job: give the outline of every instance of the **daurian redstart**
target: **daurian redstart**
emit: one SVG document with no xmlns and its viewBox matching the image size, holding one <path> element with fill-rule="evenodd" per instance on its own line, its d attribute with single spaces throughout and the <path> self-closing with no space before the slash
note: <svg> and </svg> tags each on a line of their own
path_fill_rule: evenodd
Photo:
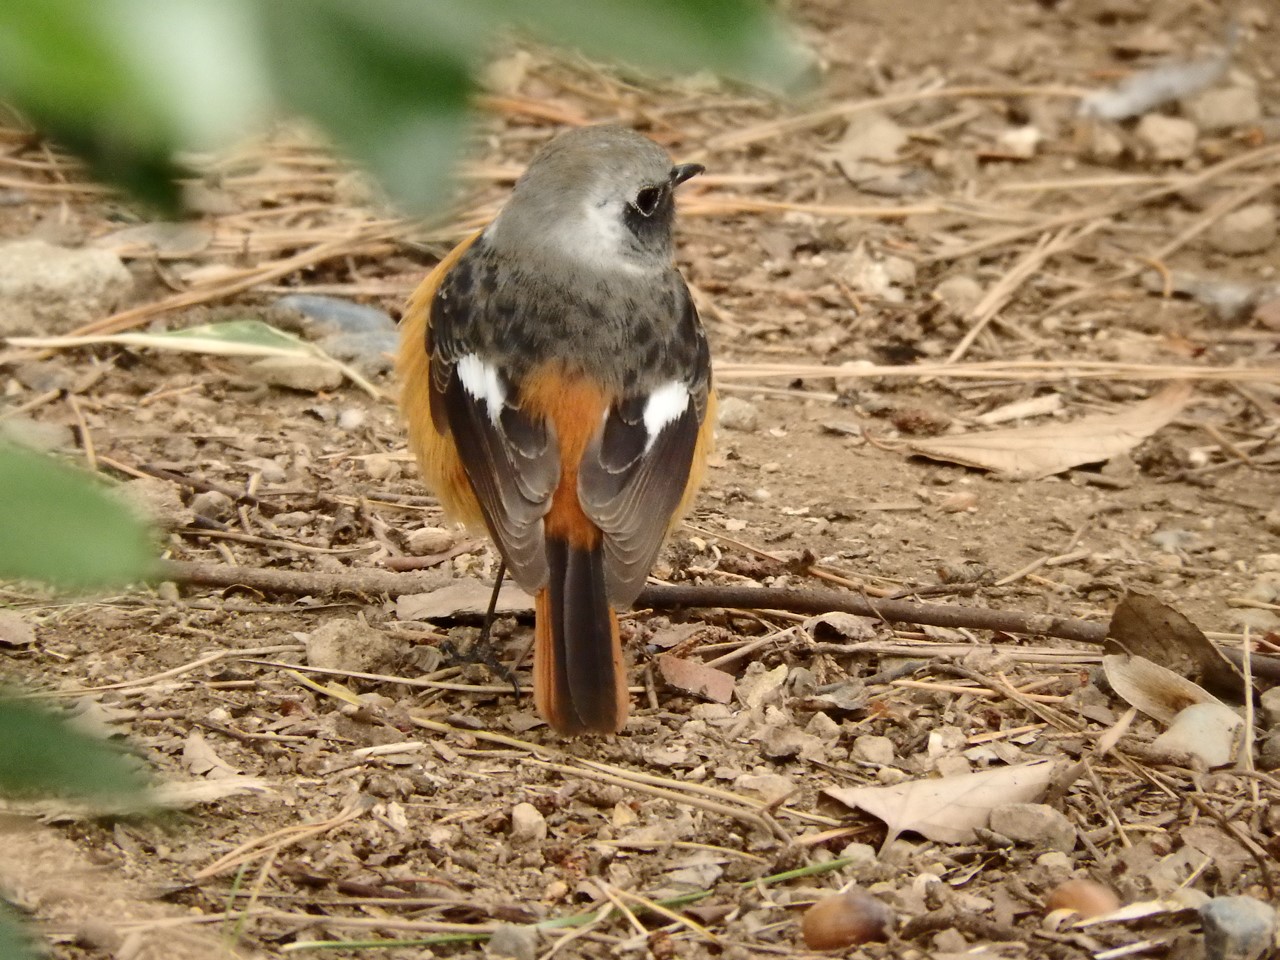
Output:
<svg viewBox="0 0 1280 960">
<path fill-rule="evenodd" d="M 707 339 L 685 283 L 673 262 L 673 191 L 704 167 L 673 163 L 663 148 L 637 133 L 619 126 L 592 126 L 560 134 L 537 153 L 493 223 L 452 250 L 415 291 L 404 317 L 398 366 L 410 442 L 426 479 L 449 515 L 489 531 L 517 584 L 536 597 L 535 702 L 541 716 L 561 734 L 612 733 L 624 727 L 630 706 L 615 608 L 629 607 L 645 583 L 666 534 L 692 498 L 711 446 L 715 404 Z"/>
</svg>

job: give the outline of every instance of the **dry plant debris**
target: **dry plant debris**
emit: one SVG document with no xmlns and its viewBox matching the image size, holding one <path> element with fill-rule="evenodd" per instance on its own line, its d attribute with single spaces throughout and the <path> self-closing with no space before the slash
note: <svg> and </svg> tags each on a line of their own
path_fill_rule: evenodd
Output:
<svg viewBox="0 0 1280 960">
<path fill-rule="evenodd" d="M 340 941 L 368 956 L 474 956 L 480 943 L 518 957 L 802 956 L 801 911 L 854 884 L 892 915 L 884 942 L 859 946 L 863 956 L 1185 957 L 1205 944 L 1214 958 L 1244 960 L 1274 923 L 1280 826 L 1280 708 L 1273 692 L 1280 641 L 1280 327 L 1274 240 L 1280 171 L 1280 84 L 1272 57 L 1280 22 L 1267 4 L 1240 5 L 1228 54 L 1219 8 L 1186 2 L 1015 3 L 994 19 L 985 3 L 804 0 L 793 8 L 824 69 L 810 100 L 784 105 L 710 80 L 641 78 L 533 48 L 510 48 L 496 68 L 484 126 L 452 213 L 432 225 L 401 220 L 311 132 L 291 123 L 228 156 L 195 158 L 194 223 L 155 225 L 24 130 L 0 130 L 0 274 L 40 242 L 66 250 L 93 316 L 5 335 L 95 338 L 53 351 L 31 340 L 0 347 L 0 432 L 89 463 L 159 520 L 171 579 L 151 590 L 72 601 L 5 584 L 0 648 L 5 680 L 45 689 L 95 727 L 129 736 L 163 775 L 183 812 L 168 819 L 106 818 L 61 804 L 27 809 L 74 859 L 105 872 L 61 906 L 24 881 L 22 858 L 0 858 L 0 884 L 40 921 L 59 960 L 132 956 L 158 938 L 194 956 L 277 957 Z M 712 336 L 727 416 L 705 494 L 667 549 L 645 606 L 626 619 L 637 716 L 621 738 L 563 743 L 545 733 L 524 696 L 530 627 L 521 596 L 505 599 L 492 652 L 472 648 L 496 558 L 484 543 L 448 524 L 412 474 L 376 338 L 354 347 L 314 312 L 358 302 L 387 330 L 409 291 L 447 246 L 486 220 L 532 152 L 559 124 L 630 122 L 709 170 L 683 202 L 680 257 Z M 222 350 L 154 351 L 180 330 L 250 322 L 282 330 L 309 352 L 285 371 Z M 1171 674 L 1224 708 L 1195 730 L 1232 735 L 1228 763 L 1163 742 L 1189 700 L 1159 701 Z M 373 390 L 337 381 L 315 349 L 354 370 Z M 1150 91 L 1178 71 L 1178 98 L 1153 107 Z M 1119 90 L 1140 116 L 1109 120 Z"/>
</svg>

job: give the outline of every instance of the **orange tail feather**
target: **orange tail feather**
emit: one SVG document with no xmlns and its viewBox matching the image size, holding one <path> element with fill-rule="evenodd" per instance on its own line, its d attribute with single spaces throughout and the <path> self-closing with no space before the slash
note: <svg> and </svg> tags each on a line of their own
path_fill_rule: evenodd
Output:
<svg viewBox="0 0 1280 960">
<path fill-rule="evenodd" d="M 565 540 L 548 535 L 549 581 L 536 597 L 535 656 L 535 701 L 539 714 L 556 730 L 564 735 L 616 733 L 625 725 L 629 709 L 627 681 L 616 616 L 605 595 L 602 549 L 573 546 Z"/>
</svg>

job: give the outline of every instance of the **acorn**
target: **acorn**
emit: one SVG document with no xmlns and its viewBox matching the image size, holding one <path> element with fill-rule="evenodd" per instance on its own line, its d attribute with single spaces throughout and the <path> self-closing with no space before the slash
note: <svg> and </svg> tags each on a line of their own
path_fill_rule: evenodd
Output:
<svg viewBox="0 0 1280 960">
<path fill-rule="evenodd" d="M 801 922 L 802 932 L 806 946 L 812 950 L 841 949 L 865 943 L 885 941 L 893 924 L 893 914 L 890 908 L 866 891 L 855 887 L 815 902 L 804 914 Z"/>
<path fill-rule="evenodd" d="M 1088 879 L 1070 879 L 1061 883 L 1048 894 L 1045 901 L 1046 913 L 1058 910 L 1071 910 L 1082 919 L 1086 919 L 1112 912 L 1120 908 L 1121 902 L 1117 894 L 1108 887 Z"/>
</svg>

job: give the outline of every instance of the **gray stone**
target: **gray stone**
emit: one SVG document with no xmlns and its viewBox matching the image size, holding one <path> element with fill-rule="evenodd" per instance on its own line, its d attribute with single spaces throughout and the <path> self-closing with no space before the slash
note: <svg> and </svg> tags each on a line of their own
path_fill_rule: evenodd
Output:
<svg viewBox="0 0 1280 960">
<path fill-rule="evenodd" d="M 1209 90 L 1187 101 L 1184 105 L 1185 111 L 1201 131 L 1214 132 L 1229 130 L 1257 123 L 1263 115 L 1257 92 L 1242 85 Z"/>
<path fill-rule="evenodd" d="M 727 396 L 719 399 L 718 410 L 718 424 L 725 429 L 748 433 L 755 433 L 759 428 L 759 414 L 757 408 L 750 402 L 735 396 Z"/>
<path fill-rule="evenodd" d="M 183 504 L 178 487 L 172 482 L 156 478 L 146 477 L 128 481 L 118 488 L 120 495 L 141 519 L 165 529 L 175 529 L 189 526 L 194 520 L 194 512 Z"/>
<path fill-rule="evenodd" d="M 260 359 L 248 365 L 251 374 L 269 385 L 313 393 L 337 389 L 343 384 L 344 374 L 331 363 L 309 357 L 273 356 Z"/>
<path fill-rule="evenodd" d="M 851 751 L 851 759 L 862 761 L 882 766 L 892 764 L 895 758 L 895 748 L 892 740 L 887 737 L 874 735 L 863 735 L 855 738 Z"/>
<path fill-rule="evenodd" d="M 1204 936 L 1206 960 L 1254 960 L 1269 955 L 1274 948 L 1277 930 L 1276 912 L 1268 904 L 1248 896 L 1216 897 L 1200 908 L 1200 913 Z"/>
<path fill-rule="evenodd" d="M 1076 840 L 1076 829 L 1069 819 L 1059 811 L 1045 804 L 1023 803 L 1013 803 L 996 807 L 991 811 L 989 826 L 991 830 L 1016 842 L 1067 852 L 1074 848 Z"/>
<path fill-rule="evenodd" d="M 1277 242 L 1277 210 L 1271 203 L 1250 204 L 1221 218 L 1208 231 L 1208 241 L 1216 251 L 1233 255 L 1243 255 L 1265 251 Z"/>
<path fill-rule="evenodd" d="M 1165 116 L 1161 114 L 1150 113 L 1143 116 L 1136 128 L 1135 132 L 1137 137 L 1150 153 L 1153 159 L 1161 161 L 1181 161 L 1190 158 L 1195 150 L 1197 131 L 1195 124 L 1185 119 Z"/>
<path fill-rule="evenodd" d="M 355 672 L 379 672 L 393 662 L 400 649 L 399 644 L 392 638 L 367 624 L 362 618 L 337 618 L 324 623 L 307 636 L 305 643 L 307 663 L 314 667 Z"/>
<path fill-rule="evenodd" d="M 409 553 L 418 556 L 423 556 L 441 553 L 451 548 L 457 540 L 455 533 L 451 530 L 439 527 L 425 527 L 410 532 L 406 537 L 405 545 Z"/>
<path fill-rule="evenodd" d="M 513 843 L 530 843 L 547 839 L 547 823 L 542 813 L 530 803 L 523 802 L 517 804 L 512 808 L 510 838 Z"/>
<path fill-rule="evenodd" d="M 1280 767 L 1280 729 L 1273 729 L 1261 742 L 1257 749 L 1257 762 L 1259 767 L 1266 770 L 1274 770 Z"/>
<path fill-rule="evenodd" d="M 19 241 L 0 245 L 0 335 L 43 334 L 61 334 L 111 313 L 133 289 L 133 278 L 116 254 L 100 249 L 69 249 L 48 244 L 42 241 Z"/>
<path fill-rule="evenodd" d="M 789 724 L 784 724 L 770 729 L 766 734 L 761 744 L 761 753 L 767 758 L 777 760 L 788 759 L 799 755 L 810 758 L 821 758 L 825 753 L 825 743 L 820 739 Z"/>
<path fill-rule="evenodd" d="M 536 960 L 538 953 L 538 931 L 534 925 L 502 924 L 495 929 L 486 946 L 486 952 L 489 956 L 511 958 L 515 960 Z"/>
<path fill-rule="evenodd" d="M 394 335 L 396 331 L 396 323 L 386 312 L 377 308 L 334 297 L 309 294 L 290 294 L 276 301 L 275 307 L 296 311 L 314 322 L 322 334 L 345 333 L 349 334 L 382 332 Z"/>
<path fill-rule="evenodd" d="M 235 511 L 234 501 L 227 495 L 219 491 L 210 490 L 197 493 L 192 498 L 189 505 L 195 515 L 203 518 L 217 520 L 225 520 L 232 516 Z"/>
<path fill-rule="evenodd" d="M 1267 729 L 1280 728 L 1280 685 L 1268 690 L 1261 695 L 1261 714 L 1264 725 Z"/>
<path fill-rule="evenodd" d="M 960 275 L 951 277 L 939 284 L 933 291 L 933 296 L 957 314 L 963 316 L 969 314 L 982 298 L 985 292 L 980 282 L 969 276 Z"/>
</svg>

